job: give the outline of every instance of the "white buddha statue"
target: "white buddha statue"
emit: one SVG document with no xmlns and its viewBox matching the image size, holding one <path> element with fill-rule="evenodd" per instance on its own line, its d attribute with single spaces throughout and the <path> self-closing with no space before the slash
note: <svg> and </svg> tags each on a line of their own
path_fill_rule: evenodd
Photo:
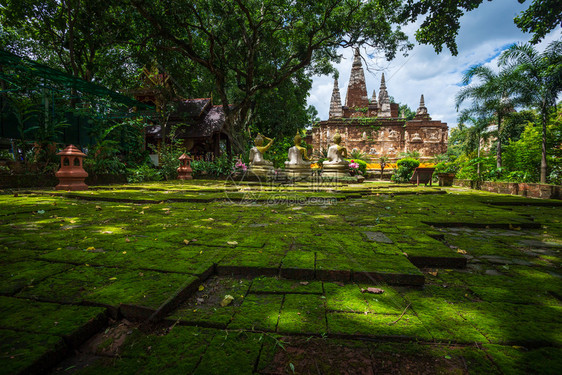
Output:
<svg viewBox="0 0 562 375">
<path fill-rule="evenodd" d="M 285 167 L 298 166 L 310 166 L 310 162 L 308 162 L 309 158 L 308 157 L 306 148 L 301 146 L 302 138 L 298 133 L 294 138 L 294 146 L 288 149 L 288 158 L 289 160 L 285 162 Z"/>
<path fill-rule="evenodd" d="M 325 177 L 336 178 L 345 177 L 349 176 L 349 162 L 345 159 L 347 156 L 347 149 L 343 146 L 340 145 L 341 141 L 341 135 L 338 133 L 336 133 L 333 138 L 334 144 L 328 148 L 327 156 L 328 160 L 324 161 L 322 165 L 323 165 L 322 176 Z"/>
<path fill-rule="evenodd" d="M 338 133 L 336 133 L 333 138 L 334 144 L 328 148 L 327 156 L 328 160 L 324 161 L 322 165 L 332 165 L 330 166 L 343 165 L 347 167 L 348 163 L 345 159 L 347 156 L 347 150 L 344 146 L 340 146 L 341 140 L 341 135 Z"/>
<path fill-rule="evenodd" d="M 273 139 L 265 137 L 260 134 L 259 133 L 254 142 L 255 146 L 250 149 L 250 166 L 256 166 L 260 165 L 271 166 L 274 164 L 266 159 L 265 161 L 263 154 L 270 148 L 273 143 Z M 263 146 L 264 140 L 268 141 L 267 145 Z"/>
</svg>

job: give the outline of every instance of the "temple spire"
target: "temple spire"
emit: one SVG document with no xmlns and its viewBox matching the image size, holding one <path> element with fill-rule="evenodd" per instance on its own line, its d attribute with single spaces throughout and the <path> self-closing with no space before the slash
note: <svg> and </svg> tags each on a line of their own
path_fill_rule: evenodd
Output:
<svg viewBox="0 0 562 375">
<path fill-rule="evenodd" d="M 386 88 L 385 78 L 384 73 L 382 73 L 380 89 L 379 94 L 379 117 L 391 117 L 390 99 Z"/>
<path fill-rule="evenodd" d="M 354 60 L 352 66 L 351 73 L 346 96 L 346 106 L 351 109 L 356 108 L 364 108 L 368 107 L 369 103 L 365 80 L 364 71 L 363 71 L 359 49 L 355 49 Z"/>
<path fill-rule="evenodd" d="M 371 101 L 372 104 L 377 104 L 376 91 L 377 90 L 373 90 Z"/>
<path fill-rule="evenodd" d="M 337 78 L 335 78 L 334 81 L 334 86 L 330 103 L 329 118 L 339 118 L 343 117 L 343 114 L 341 100 Z"/>
<path fill-rule="evenodd" d="M 427 108 L 425 107 L 424 96 L 422 93 L 420 100 L 420 103 L 418 108 L 416 112 L 415 119 L 419 120 L 424 119 L 430 119 Z"/>
</svg>

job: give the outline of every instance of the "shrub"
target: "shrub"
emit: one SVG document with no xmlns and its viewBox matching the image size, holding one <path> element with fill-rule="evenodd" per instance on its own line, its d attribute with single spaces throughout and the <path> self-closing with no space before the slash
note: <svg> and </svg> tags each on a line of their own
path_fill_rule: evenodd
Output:
<svg viewBox="0 0 562 375">
<path fill-rule="evenodd" d="M 145 164 L 133 169 L 127 169 L 127 180 L 129 183 L 138 182 L 154 181 L 158 181 L 162 180 L 162 176 L 157 169 L 149 165 Z"/>
<path fill-rule="evenodd" d="M 457 164 L 450 162 L 439 162 L 435 167 L 435 173 L 457 173 L 459 167 Z"/>
<path fill-rule="evenodd" d="M 232 159 L 231 161 L 225 153 L 220 156 L 213 161 L 193 161 L 191 164 L 193 171 L 194 178 L 195 177 L 207 176 L 212 177 L 218 177 L 227 176 L 231 174 L 235 166 L 235 163 Z"/>
<path fill-rule="evenodd" d="M 365 161 L 361 160 L 350 159 L 352 160 L 348 160 L 350 164 L 350 173 L 353 175 L 357 175 L 357 174 L 365 176 L 366 172 L 367 164 Z"/>
<path fill-rule="evenodd" d="M 413 174 L 413 171 L 420 165 L 420 161 L 416 159 L 412 158 L 405 158 L 397 161 L 397 165 L 398 167 L 395 171 L 394 175 L 392 177 L 392 181 L 400 183 L 405 183 L 409 182 Z"/>
</svg>

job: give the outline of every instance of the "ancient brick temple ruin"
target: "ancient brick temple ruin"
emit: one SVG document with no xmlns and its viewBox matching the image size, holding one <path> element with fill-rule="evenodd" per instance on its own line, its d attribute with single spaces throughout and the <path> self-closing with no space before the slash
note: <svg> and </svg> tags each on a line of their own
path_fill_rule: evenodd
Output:
<svg viewBox="0 0 562 375">
<path fill-rule="evenodd" d="M 421 100 L 414 119 L 408 120 L 399 114 L 399 105 L 391 102 L 386 87 L 384 73 L 382 75 L 378 101 L 374 90 L 371 100 L 369 100 L 360 55 L 356 49 L 347 92 L 345 106 L 342 106 L 337 79 L 335 80 L 330 105 L 329 120 L 320 122 L 312 128 L 311 141 L 313 151 L 317 153 L 323 149 L 327 149 L 332 142 L 333 135 L 337 132 L 342 135 L 342 143 L 350 152 L 355 149 L 367 154 L 375 161 L 381 156 L 387 156 L 393 161 L 399 158 L 400 152 L 416 151 L 420 153 L 422 160 L 430 160 L 432 156 L 446 152 L 447 148 L 448 128 L 447 124 L 440 121 L 431 120 L 424 102 L 424 98 L 421 94 Z"/>
</svg>

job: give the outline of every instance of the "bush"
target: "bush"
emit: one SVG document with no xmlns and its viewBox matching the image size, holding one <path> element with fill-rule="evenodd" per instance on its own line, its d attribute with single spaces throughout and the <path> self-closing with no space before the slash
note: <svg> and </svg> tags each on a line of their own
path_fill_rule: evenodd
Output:
<svg viewBox="0 0 562 375">
<path fill-rule="evenodd" d="M 351 168 L 350 166 L 350 172 L 352 175 L 357 174 L 365 176 L 366 174 L 367 163 L 365 161 L 357 159 L 352 159 L 347 161 L 351 164 L 350 165 L 354 163 L 358 164 L 358 168 Z"/>
<path fill-rule="evenodd" d="M 227 176 L 231 174 L 234 168 L 234 161 L 229 159 L 227 154 L 223 154 L 217 158 L 213 161 L 193 161 L 191 164 L 193 171 L 194 178 L 195 177 L 207 176 L 212 177 L 220 177 Z"/>
<path fill-rule="evenodd" d="M 457 164 L 450 162 L 439 162 L 435 167 L 435 174 L 442 173 L 457 173 L 459 167 Z"/>
<path fill-rule="evenodd" d="M 420 165 L 420 161 L 416 159 L 412 158 L 405 158 L 397 161 L 397 165 L 398 167 L 395 171 L 394 175 L 392 177 L 392 181 L 399 183 L 405 183 L 409 182 L 412 176 L 415 169 Z"/>
<path fill-rule="evenodd" d="M 154 181 L 158 181 L 162 180 L 162 176 L 158 170 L 153 167 L 149 165 L 145 164 L 133 169 L 127 169 L 127 180 L 129 183 L 140 182 Z"/>
</svg>

